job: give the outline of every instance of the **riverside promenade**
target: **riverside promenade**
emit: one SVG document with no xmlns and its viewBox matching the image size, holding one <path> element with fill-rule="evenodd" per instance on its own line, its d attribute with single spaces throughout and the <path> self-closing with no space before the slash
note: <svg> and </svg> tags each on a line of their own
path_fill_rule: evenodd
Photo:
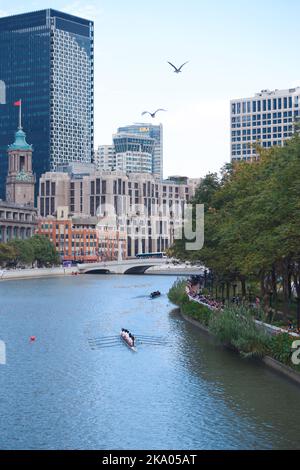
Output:
<svg viewBox="0 0 300 470">
<path fill-rule="evenodd" d="M 24 279 L 28 279 L 54 277 L 62 276 L 71 275 L 78 272 L 78 270 L 76 266 L 68 268 L 66 267 L 40 268 L 22 269 L 0 270 L 0 281 Z"/>
<path fill-rule="evenodd" d="M 17 269 L 4 269 L 0 270 L 0 282 L 7 280 L 30 279 L 49 277 L 53 277 L 71 275 L 75 273 L 78 274 L 82 274 L 76 265 L 69 268 L 60 266 L 60 267 L 47 268 Z M 201 268 L 197 267 L 183 266 L 185 265 L 176 266 L 168 265 L 166 266 L 157 266 L 149 268 L 145 274 L 150 275 L 159 275 L 182 276 L 189 276 L 195 274 L 199 274 Z"/>
</svg>

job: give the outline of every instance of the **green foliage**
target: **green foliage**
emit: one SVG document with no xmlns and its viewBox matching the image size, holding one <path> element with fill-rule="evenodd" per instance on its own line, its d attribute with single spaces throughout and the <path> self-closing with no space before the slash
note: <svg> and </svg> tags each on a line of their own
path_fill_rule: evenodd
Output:
<svg viewBox="0 0 300 470">
<path fill-rule="evenodd" d="M 177 280 L 173 285 L 169 291 L 168 296 L 171 302 L 179 306 L 184 314 L 190 316 L 198 321 L 203 325 L 208 326 L 211 314 L 210 309 L 196 302 L 190 301 L 185 291 L 186 284 L 186 280 Z"/>
<path fill-rule="evenodd" d="M 189 301 L 189 303 L 185 303 L 181 308 L 183 313 L 193 318 L 203 325 L 208 327 L 211 317 L 212 313 L 210 309 L 206 307 L 205 306 L 195 302 Z"/>
<path fill-rule="evenodd" d="M 40 235 L 35 235 L 30 239 L 34 252 L 34 257 L 37 262 L 38 266 L 46 266 L 55 265 L 59 264 L 59 257 L 56 251 L 54 246 L 49 239 L 50 238 Z"/>
<path fill-rule="evenodd" d="M 170 289 L 168 296 L 171 301 L 180 307 L 183 313 L 195 319 L 204 326 L 208 327 L 209 331 L 219 339 L 221 343 L 232 348 L 240 353 L 243 358 L 261 358 L 268 355 L 300 372 L 300 366 L 296 366 L 291 363 L 291 355 L 292 351 L 291 346 L 294 339 L 287 333 L 271 336 L 259 329 L 255 323 L 252 315 L 252 311 L 245 306 L 233 306 L 227 307 L 222 311 L 212 311 L 206 307 L 196 302 L 190 301 L 185 292 L 186 281 L 182 280 L 177 280 Z"/>
<path fill-rule="evenodd" d="M 13 261 L 15 258 L 16 254 L 14 249 L 13 246 L 9 246 L 9 245 L 4 243 L 0 243 L 0 264 L 1 266 L 4 265 L 9 262 Z"/>
<path fill-rule="evenodd" d="M 291 365 L 291 354 L 292 352 L 291 347 L 293 340 L 288 333 L 284 333 L 272 336 L 270 346 L 270 352 L 273 358 L 287 365 Z"/>
<path fill-rule="evenodd" d="M 217 312 L 213 314 L 209 323 L 209 328 L 212 333 L 216 335 L 221 342 L 231 347 L 240 352 L 243 357 L 263 357 L 269 350 L 270 337 L 258 329 L 248 310 L 243 307 L 227 307 L 222 313 Z"/>
<path fill-rule="evenodd" d="M 290 294 L 291 278 L 298 291 L 297 295 L 300 296 L 300 202 L 299 198 L 300 182 L 300 137 L 297 133 L 282 147 L 274 147 L 267 151 L 260 149 L 260 160 L 251 164 L 242 161 L 233 166 L 227 165 L 222 169 L 220 178 L 215 174 L 208 174 L 201 182 L 196 192 L 193 203 L 203 203 L 205 208 L 204 247 L 199 251 L 186 251 L 185 246 L 186 240 L 177 240 L 169 251 L 176 257 L 185 260 L 198 260 L 213 273 L 215 283 L 238 282 L 256 283 L 260 288 L 260 293 L 266 311 L 268 306 L 268 297 L 270 289 L 276 294 L 277 285 L 280 281 L 284 300 L 282 309 L 286 318 L 290 309 Z"/>
<path fill-rule="evenodd" d="M 181 306 L 190 301 L 189 300 L 185 290 L 186 285 L 186 281 L 178 278 L 170 289 L 168 293 L 168 297 L 170 301 L 176 305 Z"/>
<path fill-rule="evenodd" d="M 40 235 L 35 235 L 30 239 L 22 240 L 18 239 L 12 240 L 5 244 L 0 242 L 0 265 L 4 266 L 8 264 L 19 265 L 17 264 L 26 265 L 31 265 L 36 261 L 39 267 L 46 266 L 57 265 L 61 262 L 54 246 L 48 238 Z"/>
<path fill-rule="evenodd" d="M 11 240 L 8 244 L 8 246 L 13 248 L 15 255 L 14 262 L 16 265 L 20 263 L 24 265 L 29 265 L 33 263 L 35 259 L 33 245 L 30 239 L 26 240 L 22 240 L 16 239 L 15 240 Z"/>
</svg>

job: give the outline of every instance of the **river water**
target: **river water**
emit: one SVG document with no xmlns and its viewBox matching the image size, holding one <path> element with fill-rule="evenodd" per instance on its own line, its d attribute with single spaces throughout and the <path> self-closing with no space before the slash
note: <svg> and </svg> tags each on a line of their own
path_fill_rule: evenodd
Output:
<svg viewBox="0 0 300 470">
<path fill-rule="evenodd" d="M 299 387 L 279 376 L 262 364 L 244 360 L 221 346 L 215 341 L 181 318 L 169 302 L 166 293 L 175 279 L 171 276 L 123 276 L 88 275 L 74 277 L 2 282 L 0 286 L 0 336 L 7 344 L 7 365 L 0 367 L 0 449 L 265 449 L 300 448 L 299 432 L 300 426 Z M 137 334 L 150 334 L 168 336 L 171 344 L 162 346 L 139 345 L 137 353 L 132 352 L 124 344 L 91 351 L 87 338 L 117 334 L 122 326 Z M 163 293 L 162 297 L 150 301 L 148 294 L 157 288 Z M 31 335 L 36 335 L 36 342 L 28 341 Z"/>
</svg>

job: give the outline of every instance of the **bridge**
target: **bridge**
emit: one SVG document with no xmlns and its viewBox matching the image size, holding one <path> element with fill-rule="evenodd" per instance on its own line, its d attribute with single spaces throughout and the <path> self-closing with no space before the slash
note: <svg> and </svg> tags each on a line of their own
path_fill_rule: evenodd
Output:
<svg viewBox="0 0 300 470">
<path fill-rule="evenodd" d="M 81 274 L 141 274 L 145 273 L 148 268 L 155 266 L 163 265 L 166 263 L 165 259 L 155 258 L 157 259 L 136 259 L 116 261 L 112 261 L 92 263 L 77 264 L 78 272 Z"/>
</svg>

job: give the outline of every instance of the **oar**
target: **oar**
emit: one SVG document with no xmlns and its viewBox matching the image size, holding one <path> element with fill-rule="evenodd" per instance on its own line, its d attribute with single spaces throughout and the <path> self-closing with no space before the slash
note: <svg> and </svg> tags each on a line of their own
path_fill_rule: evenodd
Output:
<svg viewBox="0 0 300 470">
<path fill-rule="evenodd" d="M 136 338 L 137 340 L 151 342 L 165 342 L 168 340 L 156 338 L 152 339 L 148 338 Z"/>
<path fill-rule="evenodd" d="M 119 340 L 113 340 L 111 341 L 89 341 L 89 344 L 94 345 L 102 345 L 109 344 L 107 345 L 112 344 L 117 344 L 121 341 Z"/>
<path fill-rule="evenodd" d="M 111 336 L 100 336 L 96 338 L 98 339 L 106 339 L 117 338 L 120 336 L 118 335 L 115 335 Z"/>
<path fill-rule="evenodd" d="M 94 350 L 107 348 L 119 345 L 121 345 L 121 342 L 120 344 L 116 343 L 116 344 L 107 345 L 99 346 L 91 346 L 91 349 Z"/>
<path fill-rule="evenodd" d="M 112 345 L 121 343 L 116 341 L 114 342 L 105 343 L 101 342 L 90 342 L 89 345 L 92 346 L 101 346 Z"/>
<path fill-rule="evenodd" d="M 121 339 L 118 337 L 114 338 L 109 338 L 105 339 L 99 338 L 90 338 L 87 340 L 92 341 L 104 341 L 102 342 L 109 341 L 115 341 Z"/>
<path fill-rule="evenodd" d="M 160 339 L 165 338 L 164 336 L 160 336 L 148 335 L 140 335 L 136 334 L 136 337 L 145 338 L 152 338 L 156 339 L 154 338 L 158 338 Z"/>
<path fill-rule="evenodd" d="M 139 341 L 140 344 L 158 344 L 162 346 L 163 346 L 167 344 L 172 344 L 170 343 L 169 343 L 161 341 Z"/>
</svg>

